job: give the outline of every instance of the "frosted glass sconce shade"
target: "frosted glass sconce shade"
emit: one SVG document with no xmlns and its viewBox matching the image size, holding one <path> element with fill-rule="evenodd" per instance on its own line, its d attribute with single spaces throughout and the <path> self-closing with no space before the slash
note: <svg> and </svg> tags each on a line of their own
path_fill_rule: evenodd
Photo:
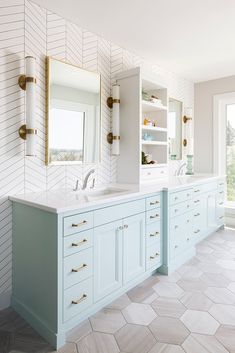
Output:
<svg viewBox="0 0 235 353">
<path fill-rule="evenodd" d="M 25 112 L 26 120 L 26 124 L 21 126 L 19 130 L 19 134 L 22 139 L 26 140 L 26 156 L 36 156 L 36 152 L 37 132 L 36 125 L 35 102 L 35 91 L 36 85 L 35 70 L 36 62 L 35 58 L 31 56 L 28 56 L 25 58 L 26 74 L 20 76 L 18 81 L 19 85 L 22 89 L 26 91 L 26 108 Z"/>
<path fill-rule="evenodd" d="M 114 85 L 113 86 L 113 96 L 108 98 L 107 100 L 107 104 L 112 110 L 112 132 L 108 134 L 107 139 L 110 144 L 112 144 L 112 155 L 119 155 L 120 153 L 120 86 L 116 84 Z"/>
</svg>

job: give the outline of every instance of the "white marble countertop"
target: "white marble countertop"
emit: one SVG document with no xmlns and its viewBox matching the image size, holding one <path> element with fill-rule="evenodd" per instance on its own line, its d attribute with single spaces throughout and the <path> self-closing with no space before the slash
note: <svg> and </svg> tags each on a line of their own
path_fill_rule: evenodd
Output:
<svg viewBox="0 0 235 353">
<path fill-rule="evenodd" d="M 88 190 L 75 192 L 67 189 L 48 191 L 29 193 L 11 196 L 8 198 L 12 201 L 24 204 L 54 213 L 61 213 L 73 211 L 96 206 L 99 207 L 112 203 L 125 202 L 125 200 L 129 200 L 164 190 L 176 191 L 182 188 L 192 187 L 194 185 L 207 182 L 222 176 L 211 174 L 200 174 L 192 176 L 171 177 L 160 180 L 139 185 L 133 184 L 111 184 L 98 186 L 94 191 Z M 113 190 L 113 193 L 101 194 L 106 188 L 111 191 Z"/>
</svg>

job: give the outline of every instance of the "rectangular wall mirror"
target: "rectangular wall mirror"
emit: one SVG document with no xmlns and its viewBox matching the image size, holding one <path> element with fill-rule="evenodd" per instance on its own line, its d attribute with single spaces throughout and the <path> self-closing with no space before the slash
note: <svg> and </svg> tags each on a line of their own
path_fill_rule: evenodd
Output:
<svg viewBox="0 0 235 353">
<path fill-rule="evenodd" d="M 97 163 L 100 159 L 101 104 L 100 103 L 101 80 L 99 74 L 87 71 L 80 68 L 58 60 L 48 57 L 46 61 L 47 73 L 47 93 L 46 146 L 46 165 L 80 164 L 83 163 Z"/>
<path fill-rule="evenodd" d="M 169 101 L 168 123 L 168 127 L 169 149 L 169 158 L 172 160 L 178 160 L 182 159 L 182 122 L 183 106 L 182 102 L 172 98 L 170 98 Z"/>
</svg>

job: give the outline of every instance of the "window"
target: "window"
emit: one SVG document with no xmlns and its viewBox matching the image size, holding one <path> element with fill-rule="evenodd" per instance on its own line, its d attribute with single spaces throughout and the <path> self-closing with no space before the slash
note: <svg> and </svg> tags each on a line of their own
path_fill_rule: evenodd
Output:
<svg viewBox="0 0 235 353">
<path fill-rule="evenodd" d="M 227 184 L 227 200 L 235 202 L 235 103 L 233 104 L 227 104 L 226 107 L 226 164 Z"/>
</svg>

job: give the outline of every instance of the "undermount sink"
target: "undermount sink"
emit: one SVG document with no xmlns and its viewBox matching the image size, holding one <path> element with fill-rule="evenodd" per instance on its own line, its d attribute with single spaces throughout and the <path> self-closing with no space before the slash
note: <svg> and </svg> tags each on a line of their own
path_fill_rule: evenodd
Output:
<svg viewBox="0 0 235 353">
<path fill-rule="evenodd" d="M 100 188 L 90 189 L 75 191 L 76 195 L 86 197 L 90 199 L 96 199 L 100 197 L 109 196 L 116 194 L 122 193 L 127 191 L 128 190 L 112 187 L 106 187 L 104 188 Z"/>
</svg>

